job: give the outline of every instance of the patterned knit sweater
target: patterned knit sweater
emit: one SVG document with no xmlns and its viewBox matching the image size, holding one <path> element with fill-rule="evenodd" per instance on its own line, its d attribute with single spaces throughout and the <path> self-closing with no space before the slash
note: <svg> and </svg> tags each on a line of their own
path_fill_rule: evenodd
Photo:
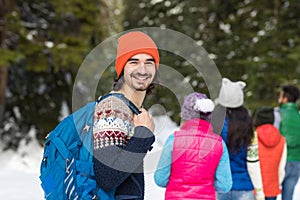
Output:
<svg viewBox="0 0 300 200">
<path fill-rule="evenodd" d="M 101 101 L 96 105 L 94 115 L 93 133 L 94 143 L 94 159 L 93 157 L 95 178 L 98 186 L 106 191 L 114 193 L 116 198 L 125 199 L 131 199 L 140 200 L 144 199 L 144 185 L 143 160 L 147 152 L 151 147 L 155 139 L 153 133 L 147 128 L 143 126 L 134 127 L 133 122 L 133 113 L 129 107 L 121 100 L 118 97 L 110 96 Z"/>
<path fill-rule="evenodd" d="M 133 133 L 133 124 L 132 117 L 133 119 L 133 114 L 129 107 L 120 99 L 116 97 L 112 96 L 112 97 L 107 98 L 102 101 L 96 105 L 95 109 L 94 118 L 93 132 L 94 140 L 94 148 L 95 150 L 110 146 L 114 146 L 115 145 L 119 146 L 123 146 L 127 144 L 128 140 L 132 137 Z"/>
</svg>

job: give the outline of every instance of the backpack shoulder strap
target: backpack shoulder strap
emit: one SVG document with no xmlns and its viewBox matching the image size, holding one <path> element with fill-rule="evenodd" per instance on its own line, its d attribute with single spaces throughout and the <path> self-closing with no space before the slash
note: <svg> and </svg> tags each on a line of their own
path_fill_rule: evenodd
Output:
<svg viewBox="0 0 300 200">
<path fill-rule="evenodd" d="M 97 100 L 97 104 L 98 103 L 103 100 L 111 96 L 117 97 L 118 98 L 122 100 L 134 113 L 138 115 L 138 114 L 142 113 L 141 112 L 135 104 L 127 98 L 121 93 L 109 93 L 105 95 L 98 98 L 100 99 Z"/>
</svg>

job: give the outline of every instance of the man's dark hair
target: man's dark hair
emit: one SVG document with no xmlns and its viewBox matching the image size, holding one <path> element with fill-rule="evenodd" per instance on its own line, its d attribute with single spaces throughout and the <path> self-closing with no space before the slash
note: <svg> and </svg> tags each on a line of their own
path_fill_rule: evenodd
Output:
<svg viewBox="0 0 300 200">
<path fill-rule="evenodd" d="M 281 88 L 283 92 L 283 96 L 287 98 L 288 100 L 288 102 L 293 102 L 295 103 L 298 99 L 300 94 L 298 93 L 300 93 L 298 88 L 296 86 L 292 85 L 285 85 L 281 87 Z"/>
<path fill-rule="evenodd" d="M 117 77 L 114 79 L 113 90 L 116 91 L 120 90 L 124 82 L 124 71 L 123 69 L 119 77 Z M 152 82 L 147 89 L 146 92 L 147 95 L 151 94 L 156 85 L 158 85 L 160 82 L 160 76 L 158 71 L 156 71 L 154 77 L 153 81 Z"/>
</svg>

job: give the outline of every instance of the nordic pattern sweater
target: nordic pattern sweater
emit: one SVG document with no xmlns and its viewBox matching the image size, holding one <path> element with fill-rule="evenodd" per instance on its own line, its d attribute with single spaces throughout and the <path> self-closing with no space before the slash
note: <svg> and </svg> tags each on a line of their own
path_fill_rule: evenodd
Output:
<svg viewBox="0 0 300 200">
<path fill-rule="evenodd" d="M 94 168 L 95 176 L 98 186 L 106 191 L 115 191 L 115 198 L 142 199 L 144 198 L 144 185 L 143 160 L 147 152 L 151 147 L 154 141 L 154 135 L 150 130 L 143 126 L 135 127 L 133 125 L 133 113 L 123 101 L 116 97 L 110 96 L 96 105 L 94 115 L 93 133 L 94 141 Z"/>
</svg>

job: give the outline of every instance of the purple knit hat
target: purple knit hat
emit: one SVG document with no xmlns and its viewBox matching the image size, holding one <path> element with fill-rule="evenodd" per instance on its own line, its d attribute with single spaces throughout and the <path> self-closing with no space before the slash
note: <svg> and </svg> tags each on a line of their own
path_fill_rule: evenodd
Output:
<svg viewBox="0 0 300 200">
<path fill-rule="evenodd" d="M 214 104 L 212 100 L 208 98 L 205 94 L 194 92 L 185 97 L 184 102 L 182 106 L 181 113 L 181 118 L 186 121 L 192 119 L 197 118 L 201 118 L 199 117 L 204 115 L 204 117 L 205 119 L 210 120 L 211 118 L 211 112 L 212 112 L 214 108 Z"/>
</svg>

